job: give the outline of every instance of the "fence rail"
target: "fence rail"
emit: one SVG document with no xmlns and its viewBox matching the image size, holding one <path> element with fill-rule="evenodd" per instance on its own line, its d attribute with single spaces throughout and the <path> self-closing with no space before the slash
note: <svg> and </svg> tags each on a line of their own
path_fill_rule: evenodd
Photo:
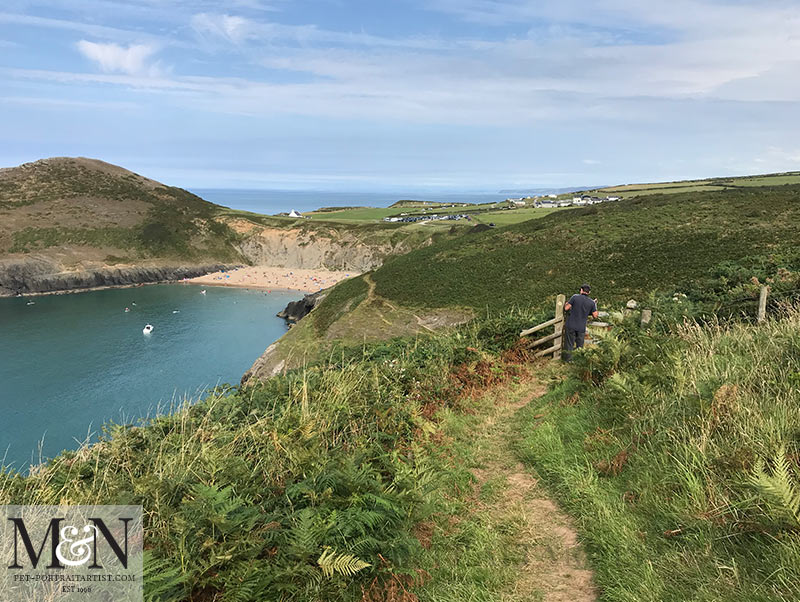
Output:
<svg viewBox="0 0 800 602">
<path fill-rule="evenodd" d="M 538 351 L 533 356 L 537 358 L 552 355 L 554 359 L 558 357 L 562 347 L 562 337 L 564 321 L 564 307 L 566 299 L 565 295 L 561 294 L 556 298 L 555 313 L 555 317 L 552 319 L 539 324 L 520 333 L 520 337 L 527 336 L 541 331 L 552 326 L 554 330 L 553 334 L 544 336 L 536 340 L 531 344 L 531 348 L 539 347 L 554 340 L 554 344 L 548 348 L 542 349 Z"/>
<path fill-rule="evenodd" d="M 555 317 L 525 330 L 520 332 L 520 337 L 524 337 L 541 332 L 548 328 L 553 327 L 553 333 L 542 336 L 531 343 L 530 348 L 535 349 L 551 342 L 551 346 L 537 350 L 533 357 L 538 358 L 552 355 L 554 359 L 559 357 L 563 342 L 563 332 L 565 320 L 564 309 L 566 298 L 564 294 L 557 295 L 555 307 Z M 763 322 L 766 318 L 769 297 L 772 292 L 769 286 L 762 286 L 759 295 L 757 314 L 757 322 Z M 640 311 L 629 308 L 624 311 L 627 316 L 636 311 L 640 317 L 640 324 L 644 328 L 651 322 L 653 315 L 652 310 L 645 308 Z M 611 324 L 604 322 L 589 322 L 589 329 L 596 332 L 611 330 Z M 800 289 L 785 291 L 775 296 L 785 295 L 791 298 L 800 296 Z M 740 301 L 752 303 L 752 297 Z"/>
</svg>

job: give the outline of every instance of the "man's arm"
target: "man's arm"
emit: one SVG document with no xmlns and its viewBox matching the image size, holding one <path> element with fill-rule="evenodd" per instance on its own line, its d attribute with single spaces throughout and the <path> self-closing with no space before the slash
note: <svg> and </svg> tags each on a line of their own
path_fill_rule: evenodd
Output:
<svg viewBox="0 0 800 602">
<path fill-rule="evenodd" d="M 575 296 L 573 295 L 565 305 L 564 307 L 564 311 L 570 311 L 572 307 L 572 302 Z"/>
</svg>

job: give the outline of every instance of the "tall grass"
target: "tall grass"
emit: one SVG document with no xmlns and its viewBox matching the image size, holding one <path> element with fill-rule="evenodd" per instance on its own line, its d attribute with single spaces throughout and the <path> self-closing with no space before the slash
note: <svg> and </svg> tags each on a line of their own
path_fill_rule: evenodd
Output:
<svg viewBox="0 0 800 602">
<path fill-rule="evenodd" d="M 578 358 L 569 378 L 538 404 L 521 412 L 519 454 L 542 475 L 566 507 L 579 518 L 606 600 L 800 600 L 800 534 L 797 511 L 800 506 L 800 437 L 800 311 L 795 307 L 762 325 L 684 323 L 668 334 L 656 335 L 627 326 Z"/>
<path fill-rule="evenodd" d="M 428 493 L 432 483 L 445 478 L 444 469 L 432 462 L 425 443 L 436 430 L 438 410 L 469 411 L 468 392 L 489 382 L 504 370 L 499 358 L 508 339 L 503 333 L 517 331 L 532 318 L 519 315 L 495 320 L 491 328 L 468 327 L 437 336 L 334 351 L 326 362 L 272 379 L 255 387 L 221 392 L 138 426 L 109 425 L 99 444 L 63 453 L 45 465 L 34 467 L 29 476 L 0 472 L 0 504 L 142 504 L 145 513 L 146 593 L 147 600 L 359 600 L 365 587 L 376 597 L 383 586 L 409 581 L 420 544 L 412 532 L 415 524 L 430 513 Z"/>
</svg>

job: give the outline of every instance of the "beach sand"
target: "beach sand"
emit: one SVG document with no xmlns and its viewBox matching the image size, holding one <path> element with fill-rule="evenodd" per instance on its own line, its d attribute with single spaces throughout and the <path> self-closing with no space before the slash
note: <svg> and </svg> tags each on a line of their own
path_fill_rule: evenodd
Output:
<svg viewBox="0 0 800 602">
<path fill-rule="evenodd" d="M 217 272 L 182 281 L 187 283 L 214 286 L 226 286 L 267 290 L 295 290 L 305 292 L 315 292 L 332 286 L 345 279 L 359 275 L 359 272 L 333 271 L 322 269 L 305 269 L 262 266 L 249 266 L 222 272 Z"/>
</svg>

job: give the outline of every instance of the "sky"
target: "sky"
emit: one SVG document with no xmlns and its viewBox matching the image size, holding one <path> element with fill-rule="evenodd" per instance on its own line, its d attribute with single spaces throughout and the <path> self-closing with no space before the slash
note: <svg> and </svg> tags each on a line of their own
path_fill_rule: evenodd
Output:
<svg viewBox="0 0 800 602">
<path fill-rule="evenodd" d="M 89 156 L 117 164 L 172 185 L 197 188 L 251 188 L 337 190 L 468 191 L 583 186 L 800 170 L 800 0 L 152 0 L 4 0 L 0 6 L 0 165 L 11 166 L 49 156 Z"/>
</svg>

